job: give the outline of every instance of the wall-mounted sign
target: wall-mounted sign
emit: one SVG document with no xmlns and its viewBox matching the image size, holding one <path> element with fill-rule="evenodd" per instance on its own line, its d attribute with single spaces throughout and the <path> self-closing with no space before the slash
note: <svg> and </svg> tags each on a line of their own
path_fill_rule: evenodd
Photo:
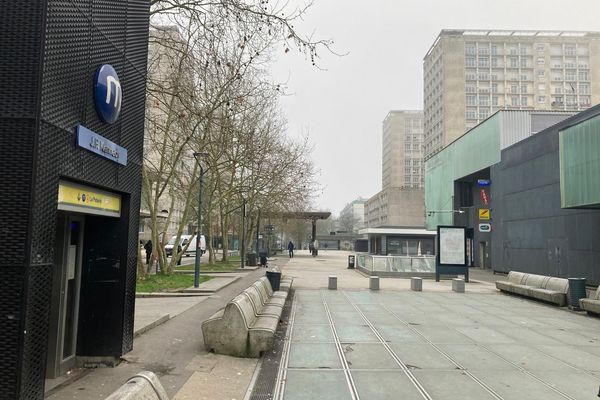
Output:
<svg viewBox="0 0 600 400">
<path fill-rule="evenodd" d="M 87 186 L 64 181 L 60 181 L 58 195 L 58 210 L 70 211 L 107 216 L 120 217 L 121 203 L 121 196 L 117 194 L 108 192 L 102 190 Z"/>
<path fill-rule="evenodd" d="M 478 179 L 477 182 L 478 186 L 481 187 L 485 187 L 490 186 L 491 183 L 490 180 L 484 179 Z"/>
<path fill-rule="evenodd" d="M 480 197 L 482 202 L 485 206 L 489 205 L 489 195 L 486 189 L 482 188 L 480 190 Z"/>
<path fill-rule="evenodd" d="M 482 220 L 489 220 L 490 218 L 490 211 L 489 209 L 485 209 L 481 208 L 483 209 L 479 209 L 479 219 Z"/>
<path fill-rule="evenodd" d="M 491 224 L 487 223 L 483 223 L 479 224 L 479 232 L 491 232 L 492 228 L 491 229 Z"/>
<path fill-rule="evenodd" d="M 110 64 L 105 64 L 100 66 L 96 72 L 94 88 L 96 109 L 101 119 L 105 122 L 111 124 L 117 121 L 120 113 L 122 100 L 122 92 L 120 82 L 117 74 L 114 68 Z"/>
<path fill-rule="evenodd" d="M 77 145 L 87 150 L 118 163 L 122 165 L 127 165 L 127 150 L 124 148 L 103 137 L 81 125 L 78 125 L 76 129 L 77 133 Z"/>
</svg>

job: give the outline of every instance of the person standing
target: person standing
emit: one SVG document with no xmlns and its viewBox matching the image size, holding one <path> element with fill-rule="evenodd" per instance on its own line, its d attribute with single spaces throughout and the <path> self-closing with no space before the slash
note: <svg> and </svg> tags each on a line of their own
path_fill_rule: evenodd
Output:
<svg viewBox="0 0 600 400">
<path fill-rule="evenodd" d="M 148 240 L 144 246 L 144 248 L 146 252 L 146 263 L 147 265 L 151 262 L 150 261 L 152 255 L 153 249 L 152 241 L 150 240 Z"/>
<path fill-rule="evenodd" d="M 294 254 L 293 255 L 294 245 L 292 241 L 290 241 L 287 246 L 289 254 L 289 258 L 293 258 Z"/>
</svg>

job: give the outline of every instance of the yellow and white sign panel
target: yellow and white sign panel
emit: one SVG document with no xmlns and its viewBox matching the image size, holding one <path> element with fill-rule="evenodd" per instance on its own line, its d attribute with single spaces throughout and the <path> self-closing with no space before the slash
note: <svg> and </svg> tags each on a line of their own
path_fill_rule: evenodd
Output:
<svg viewBox="0 0 600 400">
<path fill-rule="evenodd" d="M 87 186 L 64 181 L 59 181 L 58 204 L 58 209 L 61 210 L 116 217 L 120 217 L 121 205 L 121 196 L 117 194 L 108 192 Z"/>
<path fill-rule="evenodd" d="M 479 209 L 479 219 L 482 220 L 489 220 L 490 218 L 490 210 L 488 209 Z"/>
</svg>

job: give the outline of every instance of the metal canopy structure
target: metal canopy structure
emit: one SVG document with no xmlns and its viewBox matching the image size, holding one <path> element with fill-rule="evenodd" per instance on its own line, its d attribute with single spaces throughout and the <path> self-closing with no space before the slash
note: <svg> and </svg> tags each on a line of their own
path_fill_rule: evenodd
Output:
<svg viewBox="0 0 600 400">
<path fill-rule="evenodd" d="M 293 219 L 299 219 L 310 220 L 312 223 L 311 239 L 311 243 L 314 243 L 316 239 L 316 220 L 326 220 L 331 216 L 331 212 L 268 212 L 267 215 L 274 218 Z"/>
</svg>

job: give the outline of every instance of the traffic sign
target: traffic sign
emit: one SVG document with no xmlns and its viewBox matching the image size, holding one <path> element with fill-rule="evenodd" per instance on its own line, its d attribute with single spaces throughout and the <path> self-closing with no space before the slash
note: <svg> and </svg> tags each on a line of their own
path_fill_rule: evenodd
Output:
<svg viewBox="0 0 600 400">
<path fill-rule="evenodd" d="M 482 220 L 489 220 L 490 218 L 490 211 L 489 209 L 485 209 L 481 208 L 483 209 L 479 209 L 479 219 Z"/>
<path fill-rule="evenodd" d="M 487 223 L 482 223 L 480 224 L 479 225 L 479 231 L 482 232 L 491 232 L 492 228 L 491 229 L 491 224 Z"/>
</svg>

